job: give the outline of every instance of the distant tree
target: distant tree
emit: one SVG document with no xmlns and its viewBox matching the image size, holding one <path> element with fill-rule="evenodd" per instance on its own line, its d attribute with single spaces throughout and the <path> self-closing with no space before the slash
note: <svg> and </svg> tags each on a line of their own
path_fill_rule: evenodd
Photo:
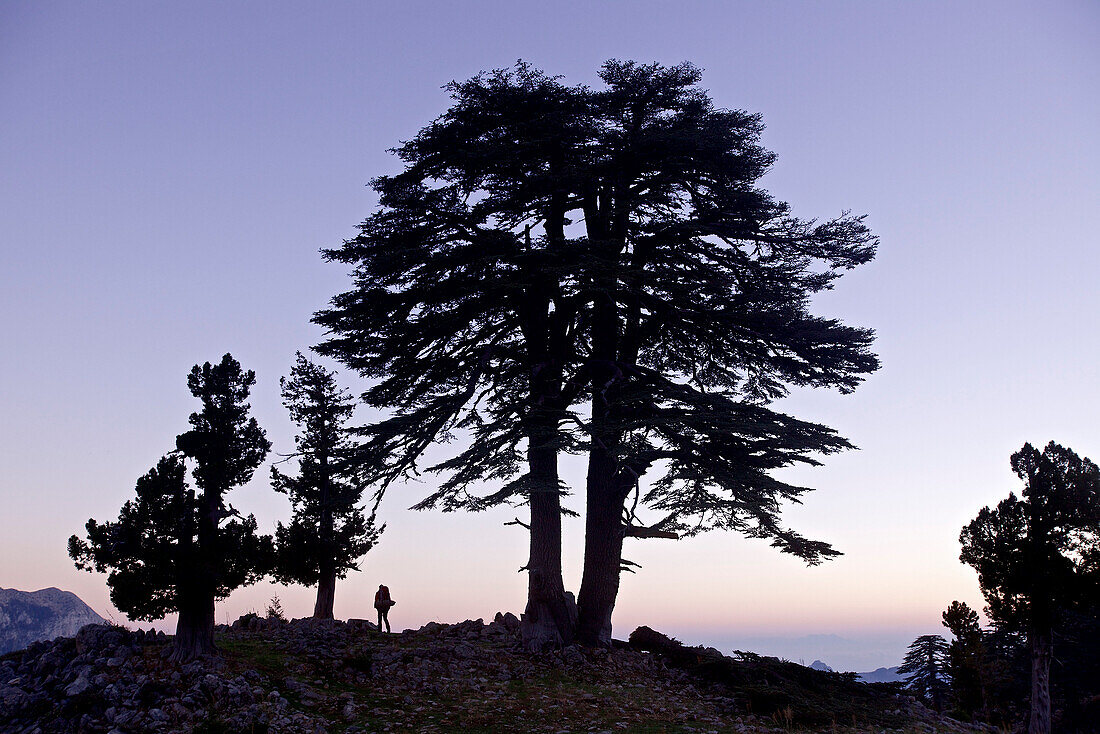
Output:
<svg viewBox="0 0 1100 734">
<path fill-rule="evenodd" d="M 239 587 L 256 582 L 271 569 L 272 537 L 258 535 L 254 516 L 243 518 L 223 500 L 227 491 L 248 481 L 271 447 L 254 418 L 249 418 L 248 394 L 256 379 L 252 371 L 244 372 L 228 353 L 218 365 L 195 366 L 188 377 L 188 388 L 202 403 L 202 409 L 190 416 L 191 429 L 177 437 L 177 453 L 163 457 L 136 485 L 137 498 L 124 503 L 117 521 L 100 524 L 90 519 L 86 525 L 87 541 L 72 535 L 68 542 L 69 553 L 79 569 L 107 572 L 112 602 L 131 619 L 153 620 L 178 611 L 173 659 L 181 661 L 214 652 L 214 602 Z M 186 484 L 186 458 L 194 461 L 192 473 L 199 495 Z"/>
<path fill-rule="evenodd" d="M 906 687 L 930 704 L 936 711 L 942 711 L 949 689 L 950 678 L 947 672 L 948 643 L 941 635 L 922 635 L 910 644 L 902 665 L 898 669 L 898 674 L 906 677 Z"/>
<path fill-rule="evenodd" d="M 357 569 L 357 561 L 375 545 L 385 526 L 375 528 L 375 512 L 366 517 L 359 503 L 367 483 L 356 455 L 357 447 L 347 423 L 355 409 L 352 397 L 338 386 L 335 375 L 298 353 L 289 377 L 280 379 L 283 401 L 299 431 L 295 439 L 297 451 L 288 457 L 298 459 L 298 477 L 287 475 L 273 465 L 271 472 L 273 489 L 289 496 L 295 513 L 289 525 L 278 524 L 276 533 L 277 549 L 276 577 L 285 582 L 317 585 L 314 618 L 332 619 L 336 580 Z"/>
<path fill-rule="evenodd" d="M 942 614 L 942 624 L 952 632 L 955 639 L 968 641 L 980 638 L 981 632 L 978 614 L 964 602 L 953 601 Z"/>
<path fill-rule="evenodd" d="M 1075 605 L 1096 586 L 1097 556 L 1100 545 L 1100 471 L 1094 463 L 1051 441 L 1041 452 L 1028 444 L 1011 456 L 1012 469 L 1026 483 L 1020 499 L 1011 494 L 994 508 L 985 507 L 961 532 L 961 560 L 976 569 L 987 604 L 987 614 L 996 624 L 1026 631 L 1031 660 L 1031 703 L 1029 733 L 1045 734 L 1051 730 L 1050 670 L 1055 622 L 1060 612 Z"/>
<path fill-rule="evenodd" d="M 675 537 L 714 528 L 737 530 L 814 563 L 838 554 L 825 543 L 805 539 L 779 524 L 781 505 L 809 491 L 771 477 L 770 471 L 849 447 L 833 430 L 767 409 L 793 385 L 851 390 L 879 364 L 869 349 L 873 333 L 809 314 L 810 297 L 874 255 L 876 240 L 858 216 L 817 223 L 796 218 L 756 184 L 775 158 L 758 143 L 763 127 L 758 116 L 714 108 L 691 64 L 667 67 L 609 60 L 600 73 L 605 88 L 567 87 L 523 64 L 451 86 L 455 106 L 397 150 L 407 169 L 374 181 L 382 208 L 362 225 L 360 235 L 325 256 L 355 267 L 356 286 L 314 319 L 330 331 L 320 349 L 378 382 L 364 395 L 367 402 L 394 414 L 371 429 L 371 452 L 385 465 L 384 482 L 409 474 L 428 445 L 460 433 L 470 447 L 434 467 L 450 475 L 439 491 L 417 506 L 478 509 L 514 499 L 531 504 L 528 620 L 551 619 L 559 642 L 573 636 L 560 569 L 560 452 L 587 453 L 585 558 L 576 634 L 587 644 L 609 644 L 625 537 Z M 486 497 L 468 493 L 480 481 L 504 485 Z M 661 473 L 644 493 L 640 481 L 655 466 Z M 645 526 L 636 512 L 647 508 L 661 517 Z"/>
<path fill-rule="evenodd" d="M 983 661 L 984 653 L 983 636 L 977 612 L 963 602 L 954 601 L 942 615 L 943 625 L 950 630 L 954 638 L 950 644 L 947 655 L 947 669 L 951 684 L 951 692 L 957 711 L 969 717 L 983 709 L 985 698 L 983 679 Z"/>
<path fill-rule="evenodd" d="M 286 620 L 285 614 L 279 597 L 276 593 L 271 599 L 265 610 L 265 617 L 268 619 L 272 619 L 282 621 Z"/>
</svg>

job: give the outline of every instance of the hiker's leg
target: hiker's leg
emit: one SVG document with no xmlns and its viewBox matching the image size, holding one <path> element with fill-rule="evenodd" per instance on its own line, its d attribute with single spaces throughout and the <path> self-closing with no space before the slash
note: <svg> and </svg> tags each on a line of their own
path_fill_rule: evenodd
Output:
<svg viewBox="0 0 1100 734">
<path fill-rule="evenodd" d="M 383 619 L 384 614 L 381 608 L 377 608 L 378 618 L 378 622 L 377 626 L 379 631 L 382 631 Z"/>
<path fill-rule="evenodd" d="M 388 609 L 382 612 L 383 618 L 385 620 L 385 624 L 387 633 L 391 632 L 390 623 L 388 619 Z"/>
</svg>

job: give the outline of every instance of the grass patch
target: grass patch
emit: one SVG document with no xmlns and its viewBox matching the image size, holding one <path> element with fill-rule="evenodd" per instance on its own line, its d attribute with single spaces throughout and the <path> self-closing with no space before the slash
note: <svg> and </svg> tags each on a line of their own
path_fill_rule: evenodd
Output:
<svg viewBox="0 0 1100 734">
<path fill-rule="evenodd" d="M 221 639 L 218 644 L 230 664 L 234 663 L 245 668 L 252 669 L 268 677 L 285 678 L 289 656 L 270 641 L 256 638 Z"/>
</svg>

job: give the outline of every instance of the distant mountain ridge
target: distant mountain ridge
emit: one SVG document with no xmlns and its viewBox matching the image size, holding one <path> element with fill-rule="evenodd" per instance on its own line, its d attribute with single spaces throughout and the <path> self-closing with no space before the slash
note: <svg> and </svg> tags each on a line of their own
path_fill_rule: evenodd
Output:
<svg viewBox="0 0 1100 734">
<path fill-rule="evenodd" d="M 905 677 L 898 674 L 898 666 L 893 667 L 880 667 L 873 671 L 869 672 L 856 673 L 859 681 L 867 683 L 886 683 L 901 682 L 905 680 Z M 812 669 L 827 672 L 834 672 L 832 667 L 820 660 L 816 659 L 807 667 Z"/>
<path fill-rule="evenodd" d="M 888 668 L 882 667 L 870 672 L 858 673 L 859 679 L 864 682 L 871 683 L 884 683 L 901 682 L 905 680 L 905 677 L 898 674 L 898 666 Z"/>
<path fill-rule="evenodd" d="M 22 649 L 36 641 L 73 636 L 83 625 L 104 623 L 104 619 L 73 593 L 52 587 L 32 592 L 0 588 L 0 654 Z"/>
</svg>

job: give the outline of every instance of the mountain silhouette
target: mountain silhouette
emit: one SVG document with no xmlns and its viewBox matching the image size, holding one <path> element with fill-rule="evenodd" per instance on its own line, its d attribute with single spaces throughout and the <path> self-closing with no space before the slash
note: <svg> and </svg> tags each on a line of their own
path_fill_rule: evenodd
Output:
<svg viewBox="0 0 1100 734">
<path fill-rule="evenodd" d="M 52 587 L 32 592 L 0 588 L 0 654 L 22 649 L 35 641 L 52 639 L 63 636 L 72 636 L 84 625 L 106 621 L 73 593 Z"/>
<path fill-rule="evenodd" d="M 906 679 L 898 674 L 898 666 L 889 668 L 882 667 L 870 672 L 858 673 L 859 679 L 864 682 L 870 683 L 881 682 L 899 682 Z"/>
</svg>

